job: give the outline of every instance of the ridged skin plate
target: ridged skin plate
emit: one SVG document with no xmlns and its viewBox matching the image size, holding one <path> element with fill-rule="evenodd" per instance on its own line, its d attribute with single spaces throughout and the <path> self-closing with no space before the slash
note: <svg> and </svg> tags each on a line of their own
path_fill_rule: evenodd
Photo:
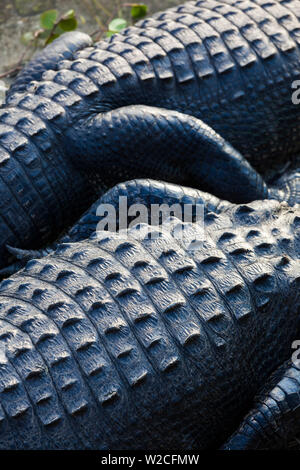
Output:
<svg viewBox="0 0 300 470">
<path fill-rule="evenodd" d="M 253 396 L 265 382 L 269 374 L 289 356 L 291 343 L 299 327 L 299 210 L 275 201 L 265 201 L 244 205 L 231 205 L 218 214 L 208 212 L 205 219 L 205 239 L 195 251 L 186 251 L 187 243 L 195 239 L 202 227 L 198 224 L 187 224 L 183 243 L 173 237 L 179 219 L 172 219 L 168 229 L 151 228 L 161 236 L 137 241 L 132 235 L 125 239 L 120 234 L 106 233 L 101 238 L 59 245 L 55 253 L 42 259 L 30 261 L 24 270 L 3 282 L 0 287 L 0 342 L 1 346 L 0 389 L 1 416 L 0 441 L 4 448 L 193 449 L 216 447 L 225 441 L 249 407 Z"/>
</svg>

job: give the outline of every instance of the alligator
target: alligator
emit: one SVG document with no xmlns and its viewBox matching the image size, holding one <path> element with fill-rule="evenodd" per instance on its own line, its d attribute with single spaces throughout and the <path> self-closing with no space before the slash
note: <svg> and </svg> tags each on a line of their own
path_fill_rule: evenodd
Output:
<svg viewBox="0 0 300 470">
<path fill-rule="evenodd" d="M 118 196 L 124 194 L 148 207 L 153 204 L 175 199 L 179 204 L 204 205 L 203 218 L 188 223 L 172 216 L 158 225 L 137 224 L 123 233 L 95 230 L 101 218 L 91 219 L 93 210 L 84 217 L 53 252 L 42 258 L 29 261 L 26 267 L 0 283 L 0 449 L 34 449 L 173 450 L 281 448 L 294 441 L 300 430 L 300 363 L 292 359 L 292 343 L 299 337 L 300 277 L 300 207 L 273 200 L 256 201 L 246 204 L 233 204 L 197 190 L 145 180 L 120 184 L 101 197 L 97 204 L 110 203 L 117 207 Z"/>
<path fill-rule="evenodd" d="M 300 73 L 300 0 L 202 0 L 187 3 L 142 21 L 118 34 L 94 44 L 86 34 L 76 32 L 63 35 L 38 54 L 22 71 L 11 88 L 0 113 L 0 268 L 6 268 L 15 259 L 7 247 L 34 249 L 41 248 L 56 239 L 69 226 L 106 190 L 122 181 L 138 178 L 153 178 L 198 188 L 235 203 L 243 203 L 270 198 L 289 201 L 290 206 L 299 201 L 299 138 L 300 107 L 292 103 L 293 86 Z M 289 164 L 289 174 L 274 185 L 276 177 Z"/>
</svg>

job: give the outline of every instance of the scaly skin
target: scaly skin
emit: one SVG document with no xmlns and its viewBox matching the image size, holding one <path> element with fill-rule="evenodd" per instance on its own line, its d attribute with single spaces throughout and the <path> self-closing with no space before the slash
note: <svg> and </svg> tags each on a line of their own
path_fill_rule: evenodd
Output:
<svg viewBox="0 0 300 470">
<path fill-rule="evenodd" d="M 235 429 L 270 374 L 291 356 L 291 344 L 299 332 L 299 265 L 300 249 L 299 230 L 300 210 L 276 201 L 259 201 L 245 205 L 236 205 L 220 201 L 198 191 L 144 181 L 119 186 L 100 200 L 115 204 L 122 191 L 135 198 L 140 189 L 140 201 L 150 204 L 163 194 L 175 198 L 180 193 L 179 203 L 196 201 L 205 203 L 204 239 L 193 252 L 186 247 L 203 233 L 201 222 L 186 224 L 183 240 L 175 238 L 179 221 L 174 218 L 162 228 L 152 227 L 150 232 L 160 234 L 152 238 L 142 236 L 137 240 L 135 231 L 130 230 L 126 239 L 121 233 L 104 232 L 87 240 L 60 244 L 54 253 L 28 263 L 26 269 L 0 284 L 0 444 L 3 448 L 126 449 L 191 449 L 218 448 Z M 146 227 L 140 226 L 140 236 Z"/>
<path fill-rule="evenodd" d="M 107 204 L 113 204 L 116 210 L 116 230 L 119 230 L 119 199 L 126 196 L 126 204 L 127 208 L 136 204 L 140 204 L 149 207 L 153 204 L 161 205 L 166 204 L 170 206 L 173 204 L 180 204 L 182 211 L 186 203 L 193 208 L 193 221 L 195 221 L 195 210 L 197 206 L 203 206 L 206 211 L 218 213 L 230 206 L 229 202 L 221 200 L 210 194 L 195 189 L 158 181 L 147 179 L 146 180 L 140 179 L 121 183 L 111 189 L 96 201 L 62 237 L 54 243 L 40 250 L 26 250 L 8 246 L 7 247 L 10 253 L 14 256 L 16 261 L 8 267 L 1 270 L 0 275 L 3 277 L 7 277 L 24 267 L 28 261 L 34 258 L 41 258 L 54 251 L 58 244 L 84 240 L 93 236 L 97 229 L 98 224 L 103 218 L 98 212 L 98 208 Z M 152 224 L 150 216 L 147 223 Z"/>
<path fill-rule="evenodd" d="M 200 188 L 235 202 L 243 202 L 270 197 L 282 199 L 287 195 L 291 205 L 299 200 L 299 175 L 280 190 L 270 189 L 250 164 L 263 172 L 277 162 L 288 163 L 299 150 L 299 125 L 300 107 L 291 104 L 292 83 L 299 75 L 300 60 L 299 37 L 300 1 L 296 0 L 273 2 L 228 0 L 224 1 L 204 0 L 189 3 L 156 15 L 109 39 L 92 46 L 89 38 L 81 33 L 69 34 L 52 44 L 26 67 L 10 90 L 6 105 L 0 111 L 0 268 L 8 265 L 13 259 L 6 247 L 37 248 L 54 239 L 106 188 L 127 179 L 153 177 Z"/>
</svg>

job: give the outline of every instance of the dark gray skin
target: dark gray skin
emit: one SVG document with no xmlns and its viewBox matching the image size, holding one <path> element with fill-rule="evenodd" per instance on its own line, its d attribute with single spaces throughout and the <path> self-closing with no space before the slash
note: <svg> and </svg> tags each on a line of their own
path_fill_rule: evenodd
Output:
<svg viewBox="0 0 300 470">
<path fill-rule="evenodd" d="M 299 75 L 300 54 L 298 32 L 300 24 L 300 1 L 296 0 L 264 3 L 208 0 L 196 3 L 192 2 L 156 15 L 109 39 L 92 46 L 89 37 L 81 33 L 67 34 L 47 48 L 26 67 L 10 90 L 6 103 L 0 112 L 0 269 L 14 260 L 6 246 L 35 249 L 55 239 L 107 188 L 121 181 L 135 178 L 152 177 L 200 188 L 230 201 L 243 202 L 268 198 L 287 199 L 291 205 L 299 200 L 299 170 L 294 156 L 299 152 L 299 125 L 300 107 L 291 103 L 292 83 Z M 265 183 L 256 170 L 266 174 L 270 168 L 291 163 L 293 174 L 282 182 L 281 189 Z"/>
<path fill-rule="evenodd" d="M 56 251 L 45 258 L 30 261 L 24 270 L 0 285 L 0 442 L 3 448 L 189 449 L 210 448 L 282 448 L 299 433 L 298 411 L 300 403 L 299 368 L 290 361 L 292 341 L 299 335 L 299 209 L 271 200 L 237 206 L 200 192 L 137 180 L 114 188 L 100 200 L 114 202 L 122 190 L 134 201 L 201 201 L 206 205 L 205 242 L 191 253 L 165 230 L 160 239 L 138 242 L 131 236 L 124 242 L 118 234 L 106 234 L 101 242 L 92 239 L 78 242 L 95 231 L 95 206 L 76 224 Z M 6 245 L 29 247 L 40 245 L 54 237 L 104 188 L 124 178 L 153 176 L 200 186 L 233 201 L 245 202 L 268 197 L 295 203 L 299 202 L 299 171 L 293 156 L 298 150 L 298 107 L 291 104 L 290 85 L 299 72 L 298 22 L 299 1 L 266 3 L 259 7 L 252 2 L 230 3 L 208 1 L 183 6 L 160 15 L 92 48 L 86 35 L 65 36 L 30 64 L 13 86 L 0 117 L 1 182 L 2 266 L 11 260 L 8 253 L 25 258 L 38 254 L 14 249 L 6 250 Z M 293 161 L 294 172 L 282 178 L 281 189 L 268 187 L 246 159 L 262 172 L 275 161 L 281 164 Z M 200 226 L 192 223 L 186 238 L 192 241 Z M 243 419 L 258 391 L 258 398 L 250 414 Z M 213 128 L 230 142 L 226 144 Z"/>
<path fill-rule="evenodd" d="M 136 240 L 136 231 L 130 230 L 125 238 L 120 233 L 102 232 L 82 241 L 77 241 L 93 233 L 100 218 L 91 219 L 95 206 L 68 235 L 68 242 L 59 245 L 55 252 L 41 259 L 31 260 L 23 270 L 0 284 L 0 447 L 12 449 L 148 449 L 185 450 L 214 449 L 223 444 L 225 448 L 236 449 L 284 447 L 300 430 L 300 421 L 297 417 L 300 401 L 299 368 L 286 362 L 291 355 L 291 344 L 299 335 L 299 306 L 300 209 L 274 200 L 235 205 L 198 191 L 157 182 L 140 180 L 119 185 L 97 202 L 116 204 L 120 195 L 127 194 L 129 199 L 146 204 L 175 201 L 181 204 L 205 204 L 204 239 L 192 252 L 188 247 L 202 233 L 201 222 L 187 224 L 182 241 L 173 237 L 180 222 L 174 218 L 162 228 L 152 226 L 151 232 L 160 236 Z M 258 405 L 251 412 L 258 424 L 247 417 L 240 430 L 224 445 L 253 404 L 253 400 L 258 391 L 265 401 L 270 402 L 277 414 Z M 288 375 L 293 370 L 293 378 L 283 382 L 283 368 Z M 269 376 L 277 367 L 278 371 L 267 384 Z M 274 397 L 276 388 L 282 392 Z"/>
</svg>

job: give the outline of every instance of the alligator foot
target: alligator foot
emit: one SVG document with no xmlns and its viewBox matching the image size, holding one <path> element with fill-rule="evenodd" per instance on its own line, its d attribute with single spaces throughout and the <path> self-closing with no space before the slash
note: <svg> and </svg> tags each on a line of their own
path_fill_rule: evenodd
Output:
<svg viewBox="0 0 300 470">
<path fill-rule="evenodd" d="M 212 129 L 197 118 L 171 110 L 139 105 L 133 105 L 98 114 L 70 129 L 66 138 L 69 147 L 64 150 L 69 153 L 73 163 L 82 170 L 103 173 L 109 186 L 116 184 L 121 180 L 149 177 L 154 178 L 159 174 L 161 179 L 200 188 L 232 202 L 243 203 L 267 198 L 268 190 L 262 178 L 238 152 Z"/>
<path fill-rule="evenodd" d="M 257 398 L 254 406 L 251 412 L 247 415 L 237 431 L 231 437 L 223 447 L 224 450 L 270 449 L 289 448 L 300 448 L 300 444 L 296 437 L 300 432 L 300 364 L 288 361 L 273 374 L 262 392 Z"/>
</svg>

